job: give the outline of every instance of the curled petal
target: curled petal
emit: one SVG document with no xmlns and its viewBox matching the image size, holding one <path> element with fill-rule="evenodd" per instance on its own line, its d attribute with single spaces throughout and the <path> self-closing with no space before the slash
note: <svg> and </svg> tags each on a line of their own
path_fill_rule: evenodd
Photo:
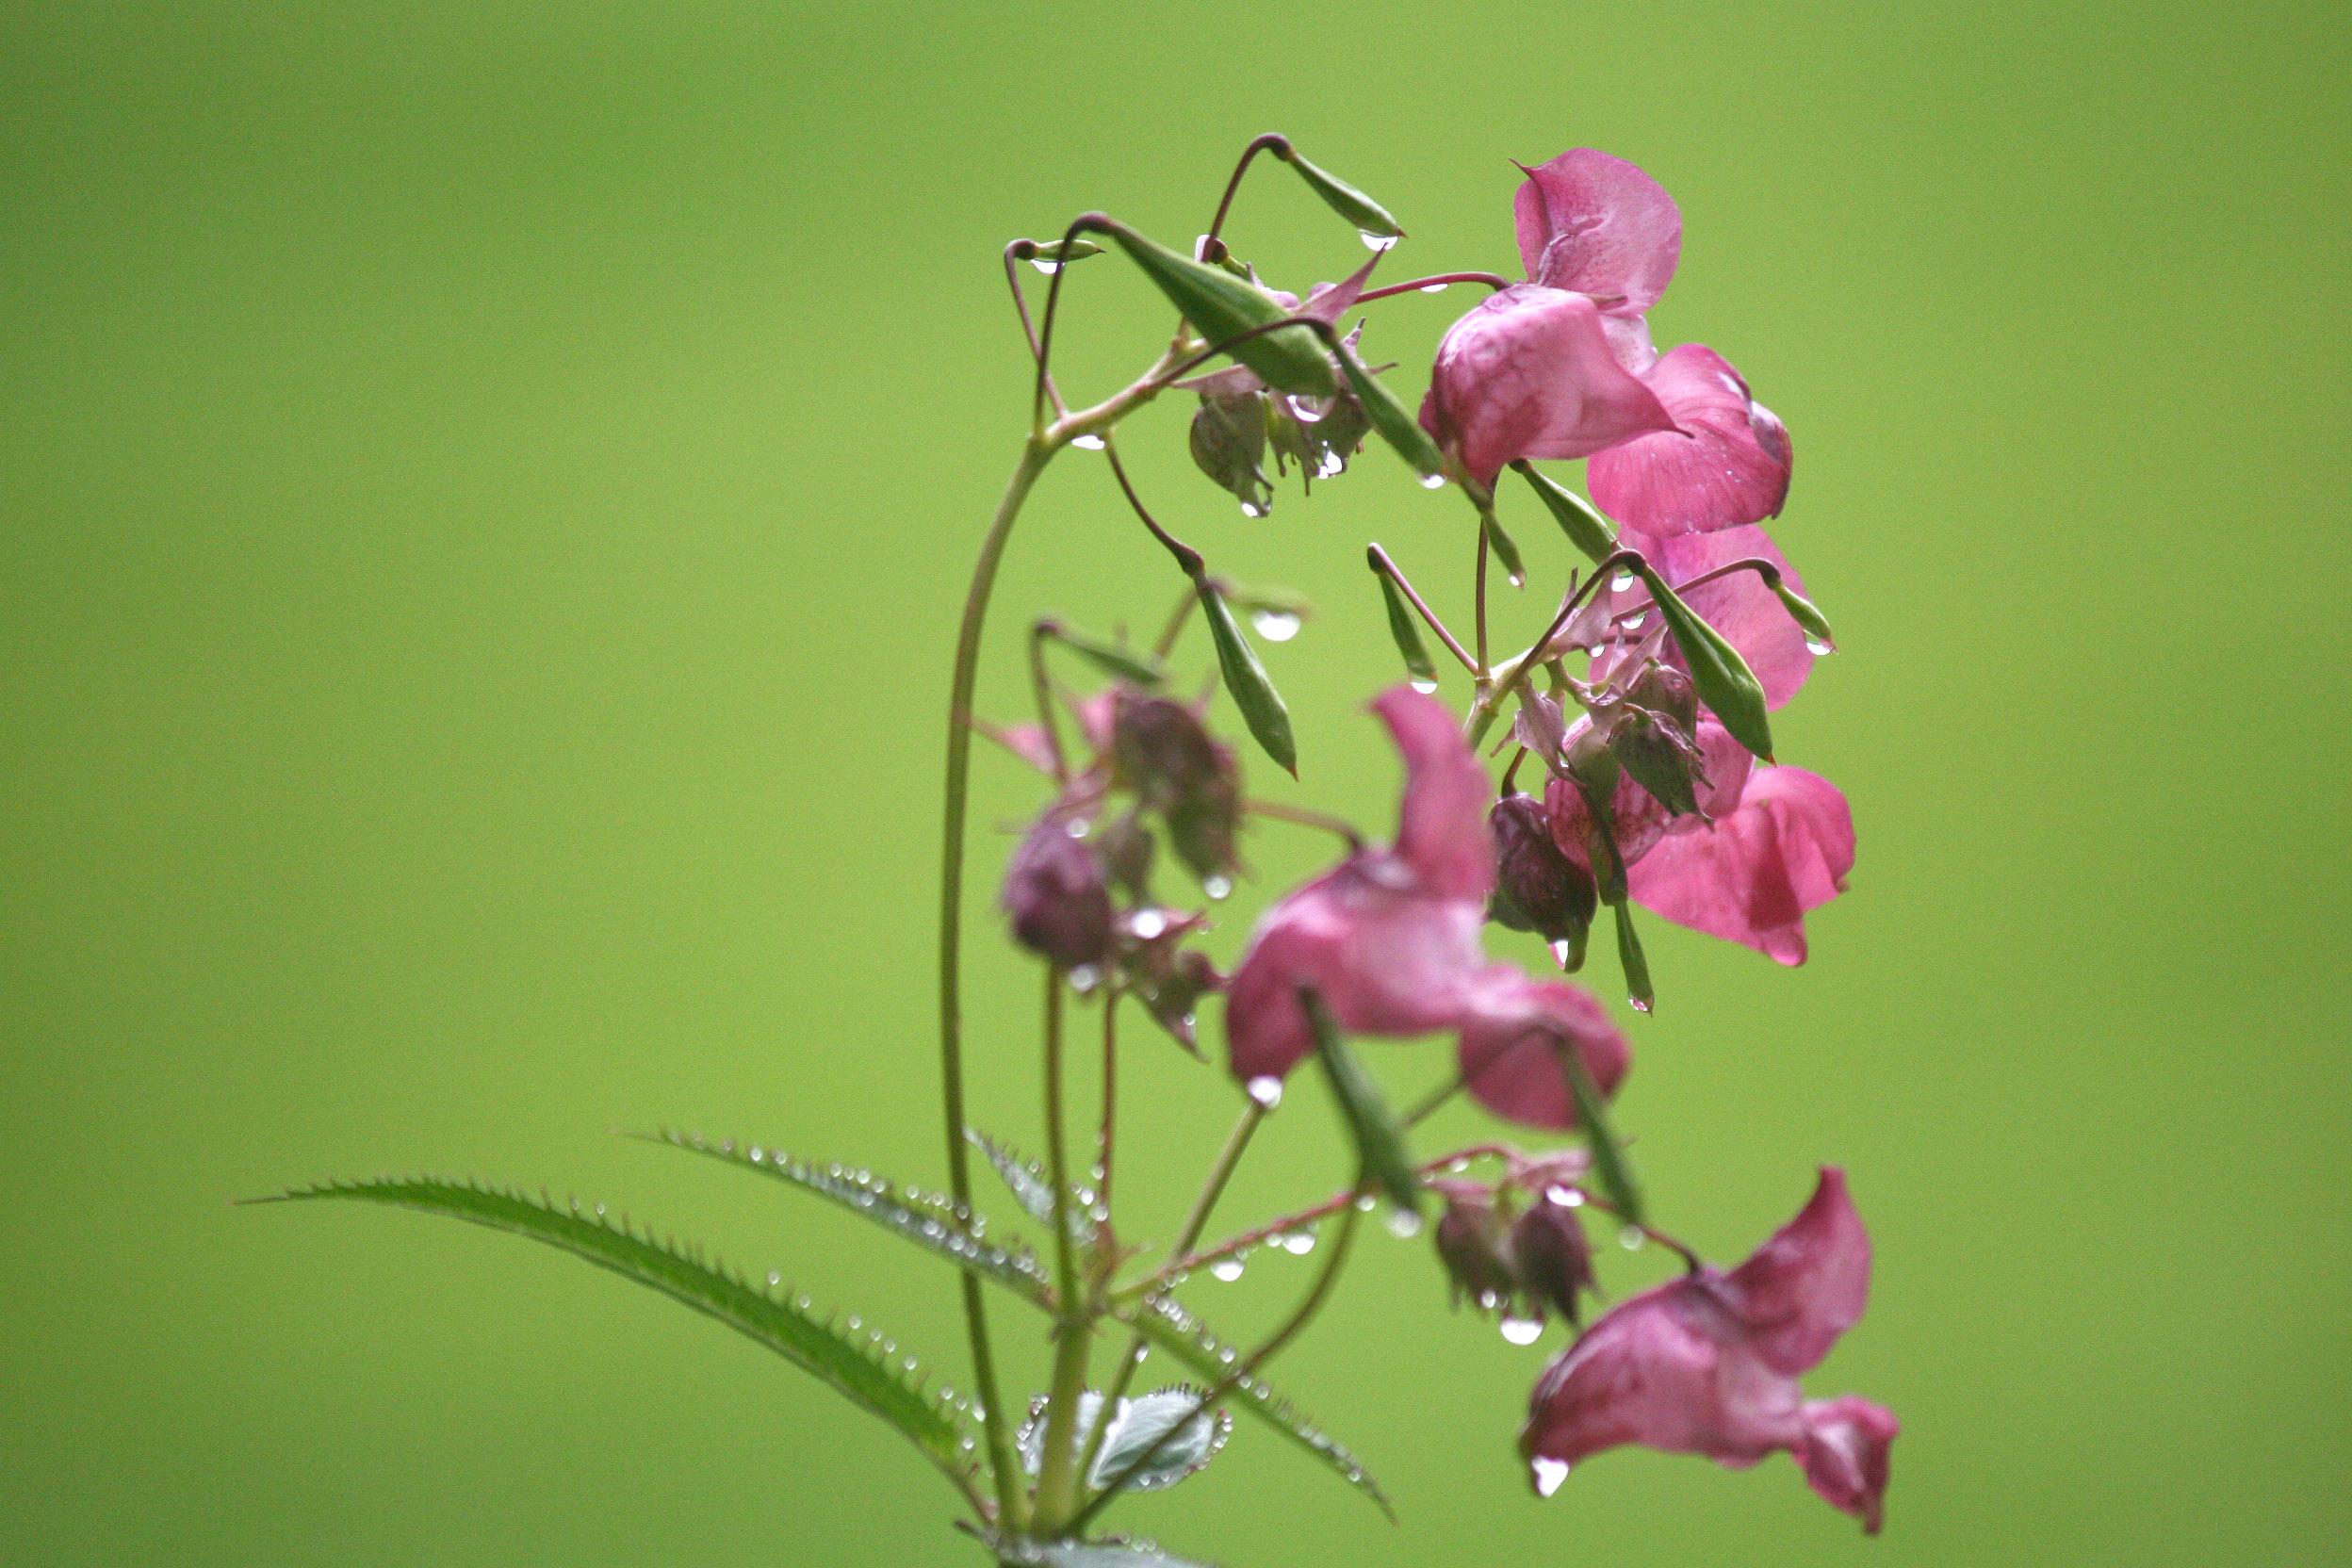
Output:
<svg viewBox="0 0 2352 1568">
<path fill-rule="evenodd" d="M 1395 849 L 1396 857 L 1412 868 L 1421 892 L 1446 899 L 1483 900 L 1494 885 L 1495 855 L 1486 818 L 1491 791 L 1487 776 L 1462 737 L 1458 722 L 1442 703 L 1405 685 L 1384 692 L 1371 706 L 1389 728 L 1403 760 L 1406 775 Z"/>
<path fill-rule="evenodd" d="M 1883 1497 L 1889 1479 L 1889 1449 L 1901 1425 L 1886 1408 L 1852 1396 L 1834 1400 L 1805 1403 L 1800 1410 L 1805 1435 L 1794 1453 L 1814 1491 L 1834 1506 L 1863 1520 L 1866 1535 L 1879 1534 L 1883 1521 Z"/>
<path fill-rule="evenodd" d="M 1817 1365 L 1845 1331 L 1860 1320 L 1867 1305 L 1871 1261 L 1869 1236 L 1853 1204 L 1841 1168 L 1824 1167 L 1806 1207 L 1723 1281 L 1727 1297 L 1735 1301 L 1753 1352 L 1773 1370 L 1793 1377 Z"/>
<path fill-rule="evenodd" d="M 1480 485 L 1490 485 L 1503 465 L 1519 458 L 1577 458 L 1648 432 L 1672 430 L 1674 421 L 1649 387 L 1627 372 L 1613 352 L 1597 306 L 1582 294 L 1522 283 L 1494 294 L 1452 325 L 1439 346 L 1423 422 Z"/>
<path fill-rule="evenodd" d="M 1682 226 L 1678 208 L 1661 186 L 1632 163 L 1592 149 L 1574 149 L 1525 172 L 1527 177 L 1513 198 L 1519 246 L 1530 280 L 1547 286 L 1593 296 L 1620 314 L 1638 315 L 1653 306 L 1668 286 L 1678 263 Z"/>
<path fill-rule="evenodd" d="M 1787 431 L 1775 415 L 1752 400 L 1747 384 L 1724 359 L 1701 344 L 1682 344 L 1657 360 L 1643 378 L 1681 432 L 1643 436 L 1594 454 L 1587 474 L 1593 503 L 1625 526 L 1654 536 L 1704 532 L 1757 522 L 1779 514 L 1789 483 L 1792 456 Z"/>
<path fill-rule="evenodd" d="M 1807 950 L 1802 916 L 1842 891 L 1855 855 L 1851 809 L 1835 785 L 1805 770 L 1786 766 L 1758 770 L 1748 781 L 1738 810 L 1712 826 L 1662 838 L 1629 873 L 1631 899 L 1668 921 L 1756 949 L 1787 966 L 1804 963 Z"/>
<path fill-rule="evenodd" d="M 1728 1465 L 1745 1466 L 1802 1440 L 1798 1385 L 1740 1352 L 1739 1325 L 1716 1297 L 1713 1281 L 1705 1275 L 1686 1277 L 1630 1299 L 1608 1313 L 1549 1366 L 1536 1385 L 1519 1444 L 1525 1458 L 1572 1464 L 1609 1447 L 1634 1443 L 1666 1452 L 1706 1454 Z"/>
<path fill-rule="evenodd" d="M 1338 283 L 1321 283 L 1315 286 L 1302 307 L 1294 307 L 1298 314 L 1315 318 L 1335 326 L 1340 317 L 1355 303 L 1370 275 L 1381 257 L 1377 253 L 1353 274 Z"/>
<path fill-rule="evenodd" d="M 1475 1018 L 1463 1029 L 1457 1050 L 1460 1071 L 1470 1093 L 1493 1114 L 1527 1125 L 1563 1131 L 1577 1125 L 1574 1100 L 1558 1052 L 1563 1047 L 1575 1049 L 1586 1072 L 1604 1098 L 1613 1096 L 1629 1064 L 1629 1045 L 1599 1002 L 1585 988 L 1560 982 L 1534 982 L 1507 966 L 1495 966 L 1504 972 L 1481 1001 Z"/>
</svg>

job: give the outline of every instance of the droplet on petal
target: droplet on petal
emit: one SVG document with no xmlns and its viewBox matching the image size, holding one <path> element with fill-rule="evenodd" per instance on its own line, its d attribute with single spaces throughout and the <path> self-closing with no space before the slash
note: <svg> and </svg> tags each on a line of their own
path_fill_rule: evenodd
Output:
<svg viewBox="0 0 2352 1568">
<path fill-rule="evenodd" d="M 1612 591 L 1623 592 L 1631 588 L 1636 580 L 1633 572 L 1620 568 L 1613 576 L 1609 585 Z"/>
<path fill-rule="evenodd" d="M 1539 1496 L 1547 1498 L 1556 1493 L 1568 1478 L 1571 1467 L 1567 1462 L 1544 1457 L 1537 1457 L 1531 1461 L 1530 1466 L 1534 1484 Z"/>
</svg>

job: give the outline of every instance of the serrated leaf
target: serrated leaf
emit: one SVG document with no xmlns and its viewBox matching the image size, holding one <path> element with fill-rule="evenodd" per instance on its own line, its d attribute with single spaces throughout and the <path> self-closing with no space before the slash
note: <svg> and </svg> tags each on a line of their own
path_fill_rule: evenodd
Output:
<svg viewBox="0 0 2352 1568">
<path fill-rule="evenodd" d="M 1051 1178 L 1037 1162 L 1021 1154 L 1008 1144 L 1002 1144 L 975 1129 L 967 1129 L 968 1139 L 982 1152 L 1021 1208 L 1039 1223 L 1052 1226 L 1054 1207 Z M 1090 1192 L 1073 1193 L 1074 1202 L 1069 1217 L 1071 1241 L 1084 1251 L 1090 1252 L 1094 1242 L 1093 1230 L 1082 1212 L 1094 1197 Z"/>
<path fill-rule="evenodd" d="M 1195 581 L 1196 592 L 1216 647 L 1224 681 L 1254 739 L 1273 760 L 1296 777 L 1296 748 L 1287 710 L 1253 648 L 1240 629 L 1217 585 L 1203 578 Z"/>
<path fill-rule="evenodd" d="M 680 1149 L 748 1169 L 825 1198 L 980 1277 L 1007 1287 L 1044 1311 L 1054 1309 L 1052 1277 L 1026 1247 L 1010 1238 L 1001 1244 L 966 1229 L 947 1197 L 897 1186 L 865 1170 L 831 1164 L 820 1168 L 759 1144 L 739 1145 L 730 1139 L 715 1146 L 699 1137 L 664 1129 L 659 1139 Z M 974 1216 L 974 1228 L 986 1224 Z"/>
<path fill-rule="evenodd" d="M 1221 1382 L 1238 1364 L 1240 1351 L 1210 1331 L 1182 1304 L 1165 1296 L 1119 1304 L 1115 1315 L 1211 1383 Z M 1354 1455 L 1254 1374 L 1237 1383 L 1225 1398 L 1229 1405 L 1249 1413 L 1290 1438 L 1394 1517 L 1384 1493 Z"/>
<path fill-rule="evenodd" d="M 1148 1452 L 1151 1456 L 1122 1485 L 1121 1491 L 1156 1491 L 1171 1487 L 1209 1464 L 1231 1436 L 1232 1417 L 1227 1410 L 1198 1410 L 1200 1391 L 1180 1383 L 1122 1402 L 1108 1429 L 1089 1478 L 1089 1485 L 1100 1489 L 1119 1478 Z M 1089 1429 L 1092 1416 L 1081 1411 L 1081 1429 Z"/>
<path fill-rule="evenodd" d="M 341 1198 L 438 1214 L 535 1239 L 649 1287 L 726 1324 L 822 1380 L 860 1407 L 889 1422 L 961 1486 L 977 1469 L 954 1408 L 943 1396 L 919 1387 L 914 1363 L 876 1331 L 858 1331 L 822 1320 L 805 1304 L 770 1294 L 712 1263 L 691 1257 L 595 1210 L 563 1209 L 510 1192 L 429 1177 L 339 1183 L 288 1191 L 276 1202 Z"/>
</svg>

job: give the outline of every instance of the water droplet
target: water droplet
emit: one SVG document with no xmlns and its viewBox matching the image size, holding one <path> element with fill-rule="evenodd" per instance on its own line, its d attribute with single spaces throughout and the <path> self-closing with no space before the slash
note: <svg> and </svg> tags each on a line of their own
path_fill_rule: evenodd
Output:
<svg viewBox="0 0 2352 1568">
<path fill-rule="evenodd" d="M 1630 588 L 1636 580 L 1635 575 L 1630 571 L 1620 568 L 1612 576 L 1609 586 L 1612 591 L 1622 592 Z"/>
<path fill-rule="evenodd" d="M 1409 1239 L 1418 1234 L 1424 1226 L 1421 1217 L 1412 1209 L 1397 1208 L 1392 1211 L 1386 1221 L 1386 1227 L 1392 1234 L 1401 1239 Z"/>
<path fill-rule="evenodd" d="M 1051 276 L 1058 271 L 1062 264 L 1057 261 L 1037 257 L 1033 257 L 1030 264 L 1040 273 Z"/>
<path fill-rule="evenodd" d="M 782 1276 L 779 1271 L 770 1271 L 766 1277 L 767 1284 L 771 1289 L 780 1285 Z"/>
<path fill-rule="evenodd" d="M 846 1327 L 852 1332 L 859 1331 L 863 1326 L 862 1319 L 857 1315 L 853 1315 L 847 1318 Z"/>
<path fill-rule="evenodd" d="M 1410 683 L 1413 690 L 1424 694 L 1434 694 L 1439 684 L 1434 678 L 1413 678 Z"/>
<path fill-rule="evenodd" d="M 1324 455 L 1317 466 L 1315 477 L 1328 480 L 1335 477 L 1345 470 L 1346 458 L 1335 449 Z"/>
<path fill-rule="evenodd" d="M 1075 840 L 1082 840 L 1086 837 L 1091 825 L 1089 819 L 1083 817 L 1073 817 L 1065 825 L 1065 830 L 1069 837 Z"/>
<path fill-rule="evenodd" d="M 1301 625 L 1300 617 L 1289 612 L 1261 608 L 1252 614 L 1252 623 L 1258 633 L 1268 641 L 1278 643 L 1286 642 L 1297 636 Z"/>
<path fill-rule="evenodd" d="M 1377 1200 L 1370 1195 L 1364 1195 L 1356 1199 L 1354 1206 L 1360 1212 L 1371 1212 L 1377 1205 Z"/>
<path fill-rule="evenodd" d="M 1560 939 L 1548 944 L 1556 961 L 1564 972 L 1568 964 L 1572 950 L 1572 945 L 1567 939 Z"/>
<path fill-rule="evenodd" d="M 1095 965 L 1079 965 L 1069 971 L 1068 979 L 1073 988 L 1082 993 L 1090 992 L 1101 981 L 1101 971 Z"/>
<path fill-rule="evenodd" d="M 1278 1250 L 1284 1248 L 1288 1237 L 1282 1233 L 1277 1232 L 1266 1236 L 1265 1245 L 1270 1250 Z"/>
<path fill-rule="evenodd" d="M 1236 1256 L 1220 1259 L 1211 1266 L 1211 1272 L 1215 1278 L 1225 1282 L 1233 1282 L 1241 1278 L 1246 1266 L 1242 1259 Z"/>
<path fill-rule="evenodd" d="M 1653 999 L 1647 997 L 1628 995 L 1628 1004 L 1635 1011 L 1645 1015 L 1653 1011 Z"/>
<path fill-rule="evenodd" d="M 1647 1238 L 1638 1227 L 1627 1225 L 1621 1228 L 1618 1238 L 1621 1247 L 1629 1251 L 1639 1251 L 1645 1246 Z"/>
<path fill-rule="evenodd" d="M 1493 1311 L 1501 1305 L 1501 1298 L 1498 1293 L 1489 1290 L 1478 1293 L 1477 1304 L 1481 1311 Z"/>
<path fill-rule="evenodd" d="M 1834 645 L 1807 634 L 1805 640 L 1807 650 L 1817 656 L 1828 656 L 1836 651 Z"/>
<path fill-rule="evenodd" d="M 1499 1330 L 1503 1338 L 1511 1345 L 1523 1347 L 1533 1343 L 1542 1335 L 1544 1325 L 1541 1319 L 1522 1318 L 1507 1315 L 1500 1320 Z"/>
<path fill-rule="evenodd" d="M 1400 237 L 1377 235 L 1367 231 L 1359 231 L 1360 237 L 1368 249 L 1375 253 L 1385 253 L 1396 244 Z"/>
<path fill-rule="evenodd" d="M 1506 576 L 1510 585 L 1515 589 L 1524 588 L 1526 581 L 1526 577 L 1524 571 L 1511 571 Z"/>
<path fill-rule="evenodd" d="M 1312 1251 L 1316 1244 L 1316 1236 L 1311 1230 L 1291 1234 L 1283 1239 L 1282 1244 L 1286 1251 L 1295 1256 L 1303 1256 Z"/>
<path fill-rule="evenodd" d="M 1240 503 L 1240 509 L 1244 515 L 1254 519 L 1266 516 L 1266 508 L 1253 502 L 1245 500 Z"/>
<path fill-rule="evenodd" d="M 1071 438 L 1071 445 L 1076 448 L 1090 450 L 1100 450 L 1105 448 L 1104 438 L 1098 434 L 1082 434 Z"/>
<path fill-rule="evenodd" d="M 1277 1076 L 1262 1075 L 1247 1081 L 1246 1091 L 1250 1098 L 1264 1109 L 1270 1110 L 1280 1105 L 1283 1091 L 1282 1081 Z"/>
<path fill-rule="evenodd" d="M 1539 1495 L 1547 1498 L 1556 1493 L 1568 1477 L 1571 1466 L 1563 1462 L 1544 1457 L 1537 1457 L 1531 1461 L 1531 1471 L 1535 1487 Z"/>
<path fill-rule="evenodd" d="M 1544 1195 L 1547 1200 L 1555 1204 L 1570 1207 L 1580 1206 L 1586 1200 L 1582 1192 L 1569 1185 L 1555 1184 L 1546 1187 Z"/>
<path fill-rule="evenodd" d="M 1441 474 L 1429 474 L 1422 476 L 1421 483 L 1424 488 L 1433 490 L 1443 487 L 1446 482 L 1446 475 Z"/>
<path fill-rule="evenodd" d="M 1422 286 L 1420 291 L 1426 294 L 1435 294 L 1445 292 L 1450 285 L 1446 282 L 1438 282 Z"/>
<path fill-rule="evenodd" d="M 1140 939 L 1149 940 L 1160 936 L 1167 928 L 1167 918 L 1158 910 L 1147 908 L 1137 912 L 1133 916 L 1130 923 L 1135 936 Z"/>
<path fill-rule="evenodd" d="M 1201 880 L 1202 892 L 1213 901 L 1221 900 L 1229 896 L 1233 890 L 1233 884 L 1230 878 L 1220 874 L 1213 874 Z"/>
<path fill-rule="evenodd" d="M 1625 630 L 1630 632 L 1639 630 L 1646 621 L 1647 615 L 1646 612 L 1626 617 L 1622 624 Z"/>
</svg>

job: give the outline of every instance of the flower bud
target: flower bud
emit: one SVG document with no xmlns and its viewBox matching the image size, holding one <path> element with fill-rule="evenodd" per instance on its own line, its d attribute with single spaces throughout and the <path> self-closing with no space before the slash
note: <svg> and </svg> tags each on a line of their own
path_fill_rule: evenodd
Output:
<svg viewBox="0 0 2352 1568">
<path fill-rule="evenodd" d="M 1261 517 L 1271 508 L 1272 489 L 1261 467 L 1266 442 L 1266 397 L 1255 392 L 1229 398 L 1203 393 L 1190 426 L 1189 446 L 1196 466 L 1214 482 L 1235 496 L 1248 514 Z"/>
<path fill-rule="evenodd" d="M 1497 801 L 1489 817 L 1497 850 L 1497 878 L 1491 913 L 1505 927 L 1539 933 L 1547 942 L 1565 945 L 1564 968 L 1577 967 L 1570 958 L 1580 956 L 1596 906 L 1595 887 L 1589 870 L 1563 856 L 1553 840 L 1544 803 L 1524 792 Z"/>
<path fill-rule="evenodd" d="M 1139 812 L 1131 812 L 1106 825 L 1095 840 L 1094 847 L 1109 884 L 1125 893 L 1135 904 L 1149 902 L 1149 880 L 1156 845 L 1152 833 L 1141 824 Z"/>
<path fill-rule="evenodd" d="M 1488 1200 L 1451 1195 L 1432 1232 L 1436 1252 L 1449 1278 L 1451 1304 L 1458 1309 L 1465 1294 L 1478 1310 L 1497 1310 L 1511 1300 L 1517 1284 L 1508 1255 L 1508 1232 L 1504 1220 Z"/>
<path fill-rule="evenodd" d="M 1199 877 L 1232 876 L 1238 868 L 1236 841 L 1242 810 L 1238 768 L 1232 750 L 1213 740 L 1190 708 L 1169 698 L 1144 696 L 1121 691 L 1113 722 L 1112 751 L 1118 777 L 1167 823 L 1173 851 Z"/>
<path fill-rule="evenodd" d="M 1609 752 L 1635 781 L 1670 812 L 1678 816 L 1698 812 L 1697 786 L 1706 782 L 1696 747 L 1688 731 L 1667 717 L 1627 701 L 1616 707 L 1605 726 Z"/>
<path fill-rule="evenodd" d="M 1698 702 L 1695 689 L 1688 674 L 1654 659 L 1646 663 L 1625 692 L 1626 701 L 1670 719 L 1688 735 L 1695 735 L 1698 722 Z"/>
<path fill-rule="evenodd" d="M 1594 1286 L 1590 1246 L 1576 1207 L 1542 1195 L 1514 1224 L 1510 1238 L 1510 1250 L 1517 1281 L 1529 1301 L 1551 1306 L 1572 1324 L 1579 1322 L 1578 1294 Z"/>
<path fill-rule="evenodd" d="M 1066 968 L 1101 964 L 1111 951 L 1113 911 L 1102 867 L 1094 850 L 1082 840 L 1086 820 L 1069 801 L 1056 801 L 1034 824 L 1012 857 L 1003 892 L 1002 904 L 1010 915 L 1015 937 L 1023 945 Z"/>
<path fill-rule="evenodd" d="M 1205 955 L 1181 946 L 1187 938 L 1208 927 L 1203 916 L 1148 906 L 1130 911 L 1117 924 L 1120 972 L 1129 993 L 1140 1001 L 1156 1022 L 1188 1051 L 1199 1056 L 1195 1011 L 1200 995 L 1223 988 L 1224 979 Z"/>
</svg>

